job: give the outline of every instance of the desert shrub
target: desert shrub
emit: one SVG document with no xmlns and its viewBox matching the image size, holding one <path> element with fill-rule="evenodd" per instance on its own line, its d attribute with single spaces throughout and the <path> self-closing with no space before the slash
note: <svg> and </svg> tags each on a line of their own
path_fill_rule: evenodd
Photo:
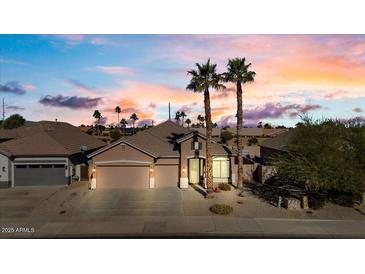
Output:
<svg viewBox="0 0 365 274">
<path fill-rule="evenodd" d="M 227 183 L 221 183 L 218 185 L 219 189 L 221 189 L 223 191 L 229 191 L 231 190 L 231 186 Z"/>
<path fill-rule="evenodd" d="M 112 141 L 115 141 L 121 138 L 122 134 L 121 136 L 121 132 L 117 129 L 113 129 L 110 133 L 110 137 L 112 138 Z"/>
<path fill-rule="evenodd" d="M 295 131 L 285 147 L 285 152 L 275 155 L 272 159 L 272 164 L 277 167 L 279 179 L 285 182 L 290 182 L 305 188 L 310 191 L 317 192 L 322 192 L 335 191 L 339 193 L 349 193 L 360 194 L 365 191 L 365 148 L 365 123 L 346 122 L 335 120 L 331 120 L 313 121 L 307 118 L 295 129 Z"/>
<path fill-rule="evenodd" d="M 258 143 L 259 143 L 257 138 L 255 136 L 251 136 L 248 140 L 248 145 L 250 146 L 254 145 L 258 145 Z"/>
<path fill-rule="evenodd" d="M 210 207 L 210 211 L 216 214 L 223 215 L 227 215 L 231 213 L 232 213 L 233 209 L 230 205 L 222 204 L 216 204 Z"/>
<path fill-rule="evenodd" d="M 324 195 L 313 193 L 308 196 L 308 202 L 309 208 L 314 209 L 319 209 L 323 207 L 324 207 L 325 203 L 326 203 L 326 199 Z"/>
</svg>

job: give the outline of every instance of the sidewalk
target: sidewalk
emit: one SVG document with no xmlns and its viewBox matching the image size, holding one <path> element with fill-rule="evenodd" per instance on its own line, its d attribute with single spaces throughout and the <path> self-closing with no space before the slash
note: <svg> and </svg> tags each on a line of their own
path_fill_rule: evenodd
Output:
<svg viewBox="0 0 365 274">
<path fill-rule="evenodd" d="M 349 220 L 333 220 L 299 219 L 259 218 L 246 218 L 211 216 L 202 216 L 144 217 L 124 216 L 122 217 L 96 218 L 73 221 L 57 222 L 51 222 L 34 227 L 34 233 L 22 233 L 0 234 L 2 238 L 56 238 L 111 237 L 180 237 L 231 237 L 254 238 L 365 238 L 365 221 Z M 13 226 L 24 225 L 13 223 Z M 32 224 L 28 224 L 27 227 L 32 227 Z"/>
</svg>

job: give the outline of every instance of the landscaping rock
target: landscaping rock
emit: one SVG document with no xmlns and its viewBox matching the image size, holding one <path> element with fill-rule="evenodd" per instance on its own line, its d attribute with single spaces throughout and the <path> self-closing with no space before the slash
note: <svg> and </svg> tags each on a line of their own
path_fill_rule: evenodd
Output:
<svg viewBox="0 0 365 274">
<path fill-rule="evenodd" d="M 308 196 L 303 196 L 302 199 L 302 208 L 306 210 L 307 210 L 309 209 Z"/>
<path fill-rule="evenodd" d="M 299 199 L 291 198 L 285 198 L 284 201 L 284 205 L 286 209 L 291 210 L 300 210 L 301 208 L 301 201 Z"/>
</svg>

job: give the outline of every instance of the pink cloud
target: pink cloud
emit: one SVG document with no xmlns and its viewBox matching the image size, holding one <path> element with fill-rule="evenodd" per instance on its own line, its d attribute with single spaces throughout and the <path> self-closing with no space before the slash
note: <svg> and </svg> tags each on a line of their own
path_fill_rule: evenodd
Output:
<svg viewBox="0 0 365 274">
<path fill-rule="evenodd" d="M 130 68 L 121 66 L 98 66 L 97 65 L 96 70 L 107 74 L 116 75 L 126 74 L 130 74 L 132 71 Z"/>
</svg>

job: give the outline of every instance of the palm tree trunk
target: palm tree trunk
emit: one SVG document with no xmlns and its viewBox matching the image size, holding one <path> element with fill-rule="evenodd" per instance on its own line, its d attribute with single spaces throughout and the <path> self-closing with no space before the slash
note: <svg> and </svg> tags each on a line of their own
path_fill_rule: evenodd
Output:
<svg viewBox="0 0 365 274">
<path fill-rule="evenodd" d="M 119 128 L 118 124 L 119 126 L 119 112 L 118 114 L 118 119 L 117 124 L 116 124 L 118 128 Z"/>
<path fill-rule="evenodd" d="M 240 82 L 237 82 L 237 144 L 238 164 L 238 180 L 237 185 L 239 189 L 243 189 L 243 163 L 242 152 L 243 148 L 241 132 L 243 119 L 242 100 L 242 87 Z"/>
<path fill-rule="evenodd" d="M 204 95 L 205 114 L 206 118 L 206 135 L 207 139 L 206 146 L 206 166 L 207 188 L 207 192 L 212 194 L 213 190 L 213 183 L 212 162 L 212 146 L 211 142 L 212 136 L 212 131 L 211 114 L 210 99 L 209 90 L 205 90 Z"/>
</svg>

